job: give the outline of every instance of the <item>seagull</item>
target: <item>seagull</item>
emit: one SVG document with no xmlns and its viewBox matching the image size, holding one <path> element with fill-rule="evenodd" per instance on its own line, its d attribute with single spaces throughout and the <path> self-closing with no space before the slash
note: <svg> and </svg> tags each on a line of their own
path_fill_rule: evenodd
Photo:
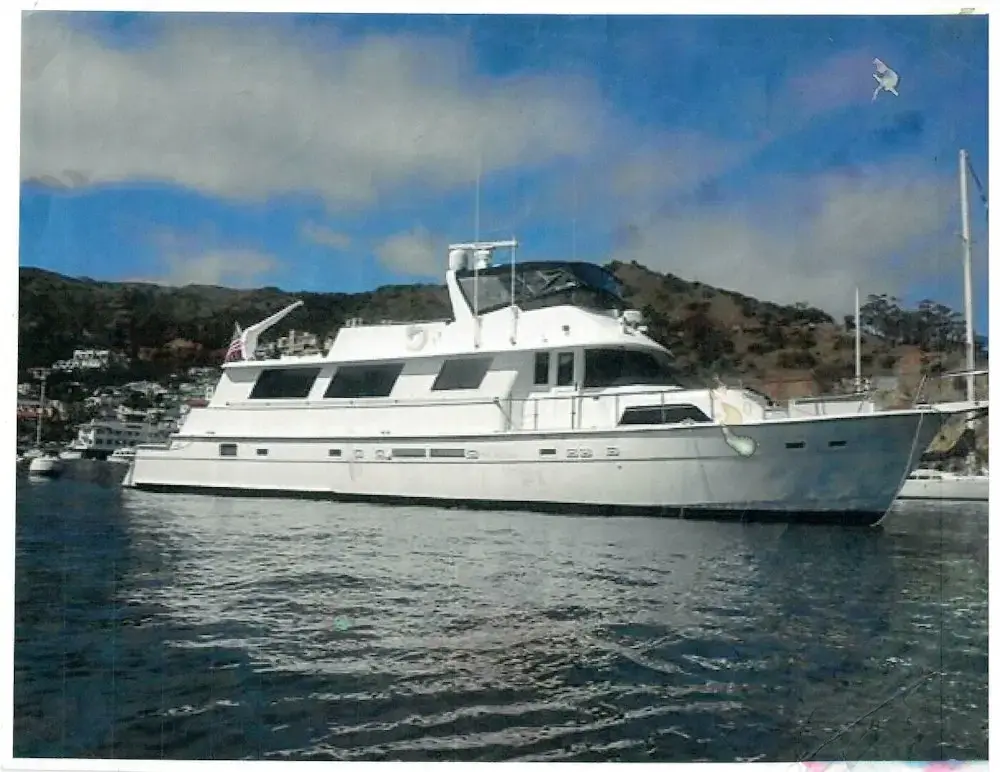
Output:
<svg viewBox="0 0 1000 772">
<path fill-rule="evenodd" d="M 879 92 L 884 90 L 898 97 L 899 95 L 896 89 L 900 79 L 898 74 L 879 59 L 875 58 L 873 61 L 876 71 L 872 76 L 879 84 L 873 94 L 872 101 L 874 102 Z"/>
</svg>

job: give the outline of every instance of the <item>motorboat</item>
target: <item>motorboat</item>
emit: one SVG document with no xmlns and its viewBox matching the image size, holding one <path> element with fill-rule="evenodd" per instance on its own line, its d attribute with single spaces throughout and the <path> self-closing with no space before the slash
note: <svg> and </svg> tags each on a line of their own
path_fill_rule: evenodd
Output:
<svg viewBox="0 0 1000 772">
<path fill-rule="evenodd" d="M 64 463 L 58 456 L 49 453 L 45 453 L 31 459 L 28 469 L 29 475 L 35 477 L 47 477 L 52 478 L 60 476 L 64 470 Z"/>
</svg>

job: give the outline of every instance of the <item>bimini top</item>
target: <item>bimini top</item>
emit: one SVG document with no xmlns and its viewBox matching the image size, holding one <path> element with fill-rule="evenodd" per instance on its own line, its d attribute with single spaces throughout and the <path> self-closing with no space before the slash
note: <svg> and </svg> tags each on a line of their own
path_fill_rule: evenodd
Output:
<svg viewBox="0 0 1000 772">
<path fill-rule="evenodd" d="M 486 267 L 476 271 L 468 267 L 455 271 L 456 279 L 470 306 L 481 314 L 511 305 L 513 288 L 513 303 L 524 310 L 562 304 L 603 309 L 626 308 L 621 282 L 607 269 L 592 263 L 576 261 L 537 261 Z"/>
</svg>

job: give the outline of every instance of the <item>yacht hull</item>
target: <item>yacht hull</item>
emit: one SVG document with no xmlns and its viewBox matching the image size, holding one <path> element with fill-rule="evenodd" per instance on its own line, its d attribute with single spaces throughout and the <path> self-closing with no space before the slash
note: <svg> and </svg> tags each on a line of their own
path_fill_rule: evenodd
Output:
<svg viewBox="0 0 1000 772">
<path fill-rule="evenodd" d="M 898 496 L 899 499 L 929 500 L 988 501 L 989 495 L 989 478 L 985 476 L 957 476 L 940 479 L 908 479 L 902 487 Z"/>
<path fill-rule="evenodd" d="M 718 424 L 539 433 L 514 432 L 469 436 L 291 438 L 287 437 L 176 437 L 168 447 L 141 447 L 123 484 L 137 489 L 251 496 L 305 496 L 347 500 L 572 512 L 869 524 L 877 523 L 891 506 L 905 477 L 942 423 L 938 415 L 910 411 L 821 420 L 771 421 L 732 427 L 728 436 Z"/>
</svg>

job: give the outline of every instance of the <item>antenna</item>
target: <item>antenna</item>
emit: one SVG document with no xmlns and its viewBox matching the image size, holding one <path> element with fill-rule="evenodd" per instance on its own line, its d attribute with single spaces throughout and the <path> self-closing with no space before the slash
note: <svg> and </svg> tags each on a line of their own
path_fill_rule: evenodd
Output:
<svg viewBox="0 0 1000 772">
<path fill-rule="evenodd" d="M 577 173 L 575 168 L 574 170 L 573 177 L 573 211 L 571 236 L 572 252 L 572 258 L 575 262 L 576 256 L 576 228 L 577 222 L 578 196 Z"/>
<path fill-rule="evenodd" d="M 477 158 L 476 180 L 475 193 L 474 226 L 474 241 L 478 242 L 480 234 L 480 187 L 482 172 L 482 154 L 480 148 Z"/>
</svg>

